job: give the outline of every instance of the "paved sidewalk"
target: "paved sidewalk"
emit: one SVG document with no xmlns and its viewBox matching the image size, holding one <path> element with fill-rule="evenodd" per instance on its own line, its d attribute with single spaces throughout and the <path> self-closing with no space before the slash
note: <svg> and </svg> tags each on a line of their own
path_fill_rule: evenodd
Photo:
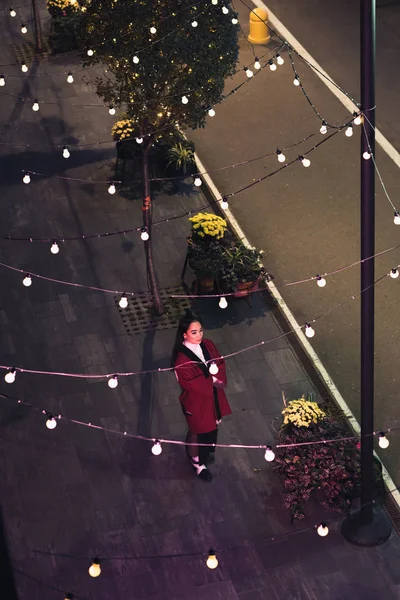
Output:
<svg viewBox="0 0 400 600">
<path fill-rule="evenodd" d="M 181 448 L 164 444 L 161 456 L 152 456 L 149 444 L 61 421 L 53 432 L 45 428 L 43 415 L 4 400 L 0 404 L 1 503 L 14 567 L 27 575 L 16 574 L 20 600 L 57 600 L 66 591 L 89 600 L 280 600 L 371 600 L 400 598 L 400 543 L 395 533 L 384 546 L 366 550 L 347 545 L 339 533 L 341 519 L 312 505 L 306 520 L 291 526 L 288 511 L 282 509 L 278 483 L 260 451 L 219 450 L 211 486 L 195 479 Z M 115 157 L 113 144 L 73 152 L 67 163 L 52 146 L 69 137 L 83 143 L 107 140 L 113 120 L 103 108 L 84 109 L 79 104 L 101 103 L 78 76 L 73 86 L 66 84 L 64 75 L 69 66 L 66 58 L 39 65 L 37 74 L 52 76 L 8 81 L 6 92 L 52 100 L 37 113 L 11 96 L 0 96 L 1 131 L 9 142 L 32 144 L 28 151 L 12 146 L 1 146 L 2 234 L 69 235 L 115 230 L 140 223 L 140 201 L 109 195 L 102 182 L 111 175 Z M 30 288 L 22 287 L 19 275 L 3 269 L 0 293 L 1 363 L 36 369 L 88 374 L 153 369 L 168 366 L 175 330 L 171 327 L 129 335 L 112 296 L 35 280 Z M 157 437 L 184 439 L 186 427 L 178 401 L 179 388 L 172 372 L 124 378 L 114 391 L 105 382 L 19 374 L 12 387 L 1 380 L 0 391 L 57 414 L 112 429 Z M 282 408 L 282 390 L 290 398 L 309 392 L 322 399 L 285 337 L 228 360 L 229 398 L 234 413 L 222 425 L 220 443 L 272 443 L 275 424 Z M 58 256 L 51 255 L 47 244 L 0 242 L 0 261 L 51 277 L 108 288 L 137 291 L 146 289 L 143 247 L 137 234 L 62 244 Z M 257 294 L 251 309 L 244 300 L 232 301 L 224 312 L 213 299 L 204 299 L 196 305 L 204 317 L 209 335 L 226 354 L 263 339 L 268 341 L 281 333 L 271 310 Z M 185 217 L 154 228 L 155 255 L 162 289 L 178 286 L 190 224 Z M 176 189 L 166 188 L 155 194 L 155 220 L 203 205 L 206 199 L 186 181 Z M 99 579 L 91 579 L 86 572 L 92 556 L 106 556 Z M 205 568 L 204 557 L 211 545 L 217 550 L 220 566 L 214 572 Z M 48 174 L 26 186 L 21 183 L 21 169 L 32 169 Z M 327 539 L 318 537 L 313 526 L 328 517 L 331 530 Z M 13 36 L 7 20 L 1 49 L 6 59 Z M 187 557 L 132 560 L 132 556 L 164 555 L 188 553 Z M 87 183 L 57 179 L 60 174 L 91 181 Z M 65 554 L 71 557 L 47 556 L 44 552 Z"/>
</svg>

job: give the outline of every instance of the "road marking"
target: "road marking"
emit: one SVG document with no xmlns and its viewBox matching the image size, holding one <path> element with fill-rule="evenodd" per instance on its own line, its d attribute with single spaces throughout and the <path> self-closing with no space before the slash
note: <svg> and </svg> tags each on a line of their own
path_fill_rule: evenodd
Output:
<svg viewBox="0 0 400 600">
<path fill-rule="evenodd" d="M 288 30 L 267 6 L 260 0 L 252 0 L 253 4 L 259 8 L 263 8 L 268 12 L 270 25 L 279 32 L 279 33 L 294 49 L 298 53 L 305 59 L 316 67 L 321 73 L 312 69 L 316 75 L 351 113 L 360 111 L 359 109 L 347 96 L 325 78 L 326 77 L 333 81 L 331 77 L 326 72 L 314 59 L 299 42 Z M 375 132 L 376 143 L 380 146 L 400 169 L 400 154 L 381 132 L 376 127 Z"/>
</svg>

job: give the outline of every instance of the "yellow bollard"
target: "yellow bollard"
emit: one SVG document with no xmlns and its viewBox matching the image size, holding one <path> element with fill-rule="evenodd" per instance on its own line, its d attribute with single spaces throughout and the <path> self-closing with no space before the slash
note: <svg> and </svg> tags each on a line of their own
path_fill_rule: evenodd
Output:
<svg viewBox="0 0 400 600">
<path fill-rule="evenodd" d="M 267 27 L 268 18 L 268 14 L 266 10 L 262 8 L 256 8 L 250 12 L 250 24 L 249 22 L 250 30 L 248 40 L 250 42 L 253 44 L 265 44 L 269 41 L 271 36 Z"/>
</svg>

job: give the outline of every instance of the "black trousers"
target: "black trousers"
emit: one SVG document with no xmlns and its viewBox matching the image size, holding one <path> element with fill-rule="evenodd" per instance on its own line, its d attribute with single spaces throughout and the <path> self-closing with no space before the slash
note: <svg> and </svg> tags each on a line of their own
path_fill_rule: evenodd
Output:
<svg viewBox="0 0 400 600">
<path fill-rule="evenodd" d="M 199 444 L 216 444 L 217 442 L 218 429 L 216 428 L 215 430 L 201 434 L 197 434 L 197 439 Z M 201 465 L 205 464 L 207 458 L 210 453 L 215 453 L 215 447 L 205 446 L 199 446 L 199 464 Z"/>
</svg>

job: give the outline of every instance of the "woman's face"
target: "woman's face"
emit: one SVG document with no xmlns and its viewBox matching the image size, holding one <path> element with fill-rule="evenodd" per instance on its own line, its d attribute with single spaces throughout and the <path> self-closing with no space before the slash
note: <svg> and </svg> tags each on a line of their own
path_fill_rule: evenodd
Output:
<svg viewBox="0 0 400 600">
<path fill-rule="evenodd" d="M 200 344 L 203 338 L 203 326 L 197 321 L 193 321 L 186 332 L 183 336 L 185 341 L 194 344 Z"/>
</svg>

